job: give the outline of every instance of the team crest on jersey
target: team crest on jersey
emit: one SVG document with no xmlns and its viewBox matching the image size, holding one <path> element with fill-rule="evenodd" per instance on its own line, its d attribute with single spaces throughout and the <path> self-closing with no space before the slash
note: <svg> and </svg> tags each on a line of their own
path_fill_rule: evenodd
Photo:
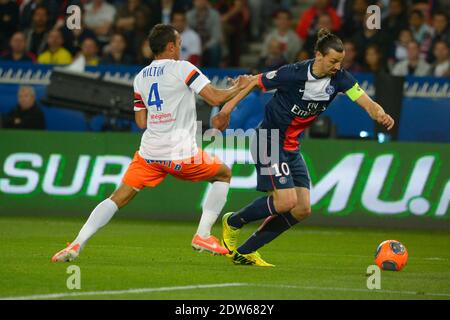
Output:
<svg viewBox="0 0 450 320">
<path fill-rule="evenodd" d="M 335 91 L 335 90 L 334 86 L 330 85 L 328 85 L 325 90 L 328 95 L 332 95 Z"/>
<path fill-rule="evenodd" d="M 277 76 L 277 71 L 270 71 L 272 72 L 268 72 L 266 75 L 266 78 L 270 80 L 274 78 L 275 78 L 276 74 Z"/>
<path fill-rule="evenodd" d="M 281 184 L 286 184 L 287 182 L 287 178 L 286 177 L 283 177 L 279 178 L 280 185 Z"/>
</svg>

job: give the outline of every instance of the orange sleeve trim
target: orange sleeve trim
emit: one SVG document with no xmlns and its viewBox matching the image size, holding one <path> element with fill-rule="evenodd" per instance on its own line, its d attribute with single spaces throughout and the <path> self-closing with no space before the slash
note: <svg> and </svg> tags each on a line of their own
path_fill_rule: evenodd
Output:
<svg viewBox="0 0 450 320">
<path fill-rule="evenodd" d="M 187 77 L 185 81 L 186 84 L 188 84 L 191 79 L 196 73 L 197 72 L 195 69 L 191 71 Z"/>
</svg>

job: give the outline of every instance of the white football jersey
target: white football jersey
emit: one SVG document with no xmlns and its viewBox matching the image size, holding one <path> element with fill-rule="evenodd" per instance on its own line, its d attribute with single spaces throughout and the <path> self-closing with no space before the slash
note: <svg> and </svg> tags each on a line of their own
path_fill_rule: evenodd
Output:
<svg viewBox="0 0 450 320">
<path fill-rule="evenodd" d="M 200 70 L 189 62 L 164 59 L 153 61 L 150 65 L 141 70 L 134 80 L 134 111 L 138 112 L 145 108 L 148 112 L 147 119 L 147 128 L 142 137 L 139 153 L 144 159 L 165 160 L 180 160 L 194 156 L 198 150 L 196 140 L 197 122 L 195 97 L 210 81 Z"/>
</svg>

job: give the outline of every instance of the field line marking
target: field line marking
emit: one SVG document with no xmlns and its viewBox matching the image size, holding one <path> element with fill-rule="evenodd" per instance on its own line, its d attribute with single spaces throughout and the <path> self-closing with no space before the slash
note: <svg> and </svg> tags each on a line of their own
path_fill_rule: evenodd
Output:
<svg viewBox="0 0 450 320">
<path fill-rule="evenodd" d="M 450 293 L 420 293 L 413 291 L 380 290 L 374 290 L 353 288 L 331 287 L 303 286 L 292 285 L 274 284 L 240 283 L 224 283 L 220 284 L 209 284 L 201 285 L 179 286 L 170 287 L 148 288 L 144 288 L 120 290 L 96 291 L 62 293 L 23 296 L 11 297 L 6 297 L 0 298 L 0 300 L 26 300 L 49 299 L 55 299 L 69 297 L 87 296 L 108 295 L 133 294 L 168 291 L 190 290 L 199 289 L 233 287 L 255 287 L 278 288 L 295 289 L 317 291 L 334 291 L 349 292 L 372 293 L 387 293 L 408 295 L 423 296 L 450 297 Z"/>
<path fill-rule="evenodd" d="M 248 285 L 245 283 L 223 283 L 219 284 L 208 284 L 200 285 L 178 286 L 170 287 L 148 288 L 143 288 L 120 290 L 96 291 L 77 292 L 63 293 L 47 294 L 33 295 L 12 297 L 0 297 L 0 300 L 26 300 L 49 299 L 54 299 L 68 297 L 88 296 L 105 295 L 133 294 L 153 292 L 169 291 L 186 290 L 229 287 L 244 286 Z"/>
<path fill-rule="evenodd" d="M 307 290 L 328 291 L 347 291 L 351 292 L 372 293 L 383 293 L 402 294 L 406 295 L 427 296 L 435 296 L 450 297 L 450 293 L 431 293 L 423 292 L 425 293 L 420 293 L 413 291 L 407 291 L 385 290 L 381 289 L 379 290 L 375 290 L 352 288 L 330 287 L 303 286 L 290 285 L 264 284 L 252 284 L 250 285 L 262 287 L 282 288 L 299 289 Z"/>
</svg>

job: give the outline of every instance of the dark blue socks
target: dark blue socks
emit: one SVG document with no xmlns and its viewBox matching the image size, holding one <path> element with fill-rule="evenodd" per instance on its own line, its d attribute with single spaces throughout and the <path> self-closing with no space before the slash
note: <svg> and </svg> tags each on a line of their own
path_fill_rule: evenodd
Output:
<svg viewBox="0 0 450 320">
<path fill-rule="evenodd" d="M 246 224 L 250 222 L 259 220 L 267 217 L 271 215 L 276 215 L 277 213 L 275 209 L 272 196 L 264 196 L 257 199 L 252 203 L 245 207 L 239 211 L 234 213 L 228 220 L 228 224 L 233 227 L 240 229 Z"/>
<path fill-rule="evenodd" d="M 245 243 L 240 246 L 237 250 L 240 254 L 247 254 L 253 252 L 257 250 L 266 244 L 270 242 L 292 226 L 299 222 L 289 212 L 284 214 L 279 214 L 270 217 L 266 219 L 263 224 Z"/>
<path fill-rule="evenodd" d="M 289 212 L 287 213 L 279 214 L 275 209 L 272 196 L 265 196 L 257 199 L 255 201 L 239 211 L 234 213 L 228 220 L 228 224 L 233 227 L 240 229 L 247 223 L 265 218 L 267 218 L 259 229 L 243 244 L 236 250 L 242 254 L 247 254 L 255 251 L 273 240 L 298 222 Z"/>
</svg>

